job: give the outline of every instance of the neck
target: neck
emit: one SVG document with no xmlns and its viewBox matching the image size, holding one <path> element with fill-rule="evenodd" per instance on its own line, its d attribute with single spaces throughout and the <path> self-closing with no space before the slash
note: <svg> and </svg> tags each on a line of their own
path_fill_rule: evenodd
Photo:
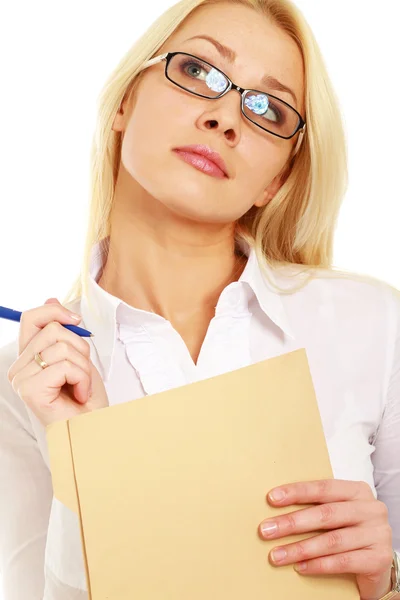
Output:
<svg viewBox="0 0 400 600">
<path fill-rule="evenodd" d="M 123 193 L 123 182 L 116 185 L 111 223 L 110 247 L 106 264 L 98 282 L 101 287 L 130 305 L 143 310 L 155 312 L 171 322 L 178 328 L 200 314 L 208 320 L 214 316 L 216 304 L 221 293 L 228 284 L 239 279 L 246 263 L 247 258 L 235 251 L 234 225 L 203 223 L 179 216 L 164 205 L 145 194 L 139 186 L 130 194 Z"/>
</svg>

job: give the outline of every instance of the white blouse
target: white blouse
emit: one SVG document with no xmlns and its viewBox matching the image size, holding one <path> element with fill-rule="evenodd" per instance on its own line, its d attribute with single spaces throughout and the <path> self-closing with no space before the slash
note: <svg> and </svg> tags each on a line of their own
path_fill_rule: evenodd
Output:
<svg viewBox="0 0 400 600">
<path fill-rule="evenodd" d="M 93 247 L 88 295 L 67 306 L 82 315 L 81 326 L 96 334 L 90 339 L 91 359 L 102 375 L 111 406 L 216 375 L 301 348 L 306 350 L 335 479 L 366 480 L 376 497 L 387 504 L 395 549 L 400 552 L 400 296 L 387 283 L 360 278 L 314 278 L 302 289 L 290 295 L 278 294 L 270 287 L 260 271 L 254 250 L 247 250 L 249 259 L 239 281 L 229 284 L 222 292 L 195 365 L 182 338 L 167 320 L 156 314 L 134 308 L 103 290 L 97 283 L 106 255 L 109 237 Z M 0 568 L 3 576 L 4 600 L 82 600 L 87 598 L 85 576 L 77 515 L 53 498 L 45 429 L 14 392 L 7 378 L 7 371 L 18 355 L 17 339 L 0 349 Z M 291 288 L 297 280 L 287 277 L 291 269 L 274 269 L 265 263 L 268 275 L 279 287 Z M 89 298 L 98 315 L 88 305 Z"/>
</svg>

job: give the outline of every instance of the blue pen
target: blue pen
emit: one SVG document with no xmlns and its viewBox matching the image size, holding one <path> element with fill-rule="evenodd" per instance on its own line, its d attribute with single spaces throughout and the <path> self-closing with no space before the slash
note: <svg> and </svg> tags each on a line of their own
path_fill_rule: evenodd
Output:
<svg viewBox="0 0 400 600">
<path fill-rule="evenodd" d="M 22 312 L 11 309 L 1 306 L 0 307 L 0 318 L 11 320 L 13 321 L 20 322 Z M 83 328 L 73 325 L 65 324 L 61 324 L 66 328 L 82 337 L 94 337 L 94 334 Z"/>
</svg>

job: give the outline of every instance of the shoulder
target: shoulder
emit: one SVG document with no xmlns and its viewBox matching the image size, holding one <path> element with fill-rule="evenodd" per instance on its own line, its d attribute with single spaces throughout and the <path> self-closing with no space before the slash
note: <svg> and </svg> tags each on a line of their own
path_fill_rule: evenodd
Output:
<svg viewBox="0 0 400 600">
<path fill-rule="evenodd" d="M 385 320 L 392 326 L 398 322 L 400 307 L 400 291 L 386 282 L 378 278 L 353 272 L 336 271 L 318 273 L 313 281 L 313 288 L 327 300 L 331 300 L 335 307 L 339 310 L 341 309 L 354 317 L 368 318 L 371 322 Z"/>
<path fill-rule="evenodd" d="M 275 278 L 279 285 L 283 284 L 285 290 L 289 290 L 293 287 L 298 289 L 294 291 L 294 296 L 298 294 L 311 301 L 318 300 L 330 301 L 338 307 L 342 305 L 349 310 L 353 309 L 363 313 L 373 310 L 374 314 L 381 310 L 388 310 L 393 318 L 400 309 L 400 290 L 381 279 L 368 275 L 354 272 L 335 269 L 306 268 L 298 265 L 284 267 L 276 271 Z"/>
<path fill-rule="evenodd" d="M 391 360 L 400 328 L 400 291 L 384 281 L 374 277 L 353 272 L 322 269 L 305 270 L 300 265 L 300 271 L 294 267 L 281 270 L 279 277 L 275 277 L 276 283 L 286 289 L 298 288 L 292 293 L 284 293 L 281 298 L 289 316 L 300 333 L 305 331 L 309 334 L 312 329 L 318 337 L 326 336 L 335 344 L 350 346 L 354 351 L 361 346 L 375 357 L 377 348 L 386 356 L 386 362 Z"/>
</svg>

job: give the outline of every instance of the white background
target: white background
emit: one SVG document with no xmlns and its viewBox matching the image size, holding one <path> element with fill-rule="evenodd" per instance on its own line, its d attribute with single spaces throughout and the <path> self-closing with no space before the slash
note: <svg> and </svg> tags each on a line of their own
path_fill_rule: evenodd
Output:
<svg viewBox="0 0 400 600">
<path fill-rule="evenodd" d="M 43 304 L 48 297 L 62 298 L 78 274 L 83 248 L 88 199 L 89 155 L 98 93 L 108 75 L 134 41 L 159 13 L 174 2 L 157 0 L 142 2 L 119 0 L 101 2 L 71 0 L 64 2 L 25 0 L 21 2 L 3 2 L 0 9 L 0 124 L 1 128 L 0 143 L 0 254 L 1 258 L 0 305 L 22 310 Z M 334 261 L 336 266 L 372 275 L 400 288 L 400 196 L 399 187 L 400 93 L 399 72 L 400 44 L 398 31 L 400 1 L 393 0 L 296 0 L 316 34 L 340 101 L 348 136 L 350 183 L 337 228 Z M 1 320 L 0 325 L 0 347 L 18 335 L 18 323 Z"/>
</svg>

